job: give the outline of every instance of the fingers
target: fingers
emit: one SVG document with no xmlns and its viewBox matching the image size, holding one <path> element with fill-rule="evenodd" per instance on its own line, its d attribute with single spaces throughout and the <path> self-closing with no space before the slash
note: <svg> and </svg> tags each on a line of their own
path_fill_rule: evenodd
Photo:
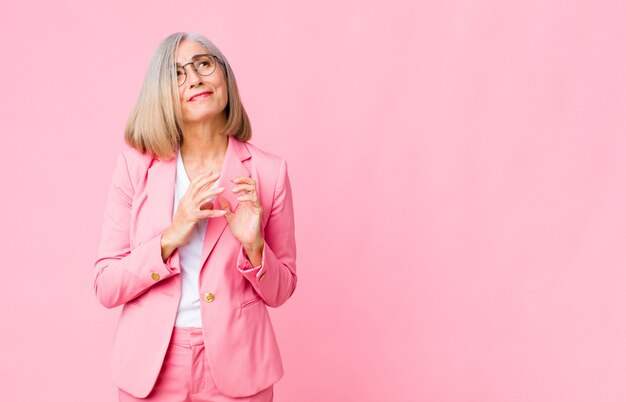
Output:
<svg viewBox="0 0 626 402">
<path fill-rule="evenodd" d="M 228 212 L 224 210 L 209 209 L 207 210 L 202 210 L 200 214 L 201 219 L 219 217 L 224 215 Z"/>
<path fill-rule="evenodd" d="M 237 200 L 240 201 L 250 201 L 254 203 L 257 201 L 257 197 L 253 195 L 243 195 L 245 196 L 241 196 L 237 197 Z"/>
<path fill-rule="evenodd" d="M 213 173 L 209 172 L 198 175 L 191 184 L 189 191 L 191 192 L 193 203 L 202 211 L 212 209 L 214 206 L 210 198 L 224 191 L 225 187 L 210 188 L 207 190 L 203 190 L 209 185 L 219 179 L 220 173 Z M 239 176 L 231 179 L 231 181 L 237 184 L 231 191 L 236 194 L 243 193 L 236 199 L 239 201 L 249 201 L 258 206 L 260 205 L 256 188 L 256 182 L 251 178 L 244 176 Z M 226 207 L 221 209 L 228 210 Z"/>
<path fill-rule="evenodd" d="M 213 209 L 213 203 L 212 201 L 208 201 L 200 204 L 199 209 L 202 210 Z"/>
<path fill-rule="evenodd" d="M 220 206 L 221 210 L 223 210 L 227 211 L 227 217 L 229 213 L 232 213 L 231 208 L 229 203 L 226 199 L 222 197 L 218 197 L 219 208 Z"/>
<path fill-rule="evenodd" d="M 240 183 L 231 190 L 235 193 L 245 192 L 236 199 L 239 201 L 250 201 L 254 204 L 258 206 L 260 205 L 257 194 L 256 189 L 256 183 L 253 179 L 243 176 L 232 178 L 231 182 Z"/>
<path fill-rule="evenodd" d="M 252 178 L 244 176 L 239 176 L 231 179 L 231 181 L 238 184 L 241 183 L 250 184 L 254 186 L 256 185 L 256 183 Z"/>
<path fill-rule="evenodd" d="M 219 172 L 212 173 L 212 171 L 208 171 L 210 172 L 203 173 L 195 177 L 193 181 L 191 181 L 189 190 L 193 196 L 194 196 L 206 186 L 211 184 L 218 180 L 220 175 Z"/>
<path fill-rule="evenodd" d="M 224 191 L 225 187 L 219 187 L 215 188 L 212 188 L 206 191 L 199 192 L 199 193 L 192 198 L 196 204 L 201 204 L 205 203 L 207 199 L 211 198 L 211 197 Z"/>
<path fill-rule="evenodd" d="M 249 191 L 253 191 L 255 190 L 255 186 L 250 184 L 240 184 L 234 187 L 233 187 L 232 191 L 236 193 L 242 191 L 242 190 Z"/>
<path fill-rule="evenodd" d="M 232 192 L 237 193 L 244 191 L 246 192 L 241 196 L 245 196 L 249 194 L 254 194 L 256 198 L 256 183 L 253 179 L 244 176 L 240 176 L 232 179 L 232 181 L 239 184 L 232 188 Z"/>
</svg>

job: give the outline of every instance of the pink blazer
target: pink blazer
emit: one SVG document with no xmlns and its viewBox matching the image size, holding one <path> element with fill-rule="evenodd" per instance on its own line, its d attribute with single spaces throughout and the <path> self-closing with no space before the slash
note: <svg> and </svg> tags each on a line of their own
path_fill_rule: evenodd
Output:
<svg viewBox="0 0 626 402">
<path fill-rule="evenodd" d="M 277 156 L 230 136 L 219 183 L 226 188 L 220 195 L 235 209 L 240 195 L 230 191 L 235 185 L 230 179 L 237 176 L 253 177 L 257 184 L 257 193 L 263 208 L 262 231 L 265 242 L 261 267 L 253 268 L 247 259 L 243 247 L 231 233 L 224 217 L 210 218 L 204 241 L 199 286 L 203 332 L 207 357 L 215 383 L 223 393 L 235 397 L 249 396 L 277 382 L 284 374 L 281 357 L 267 308 L 281 306 L 293 293 L 296 286 L 296 251 L 292 197 L 286 162 Z M 118 323 L 111 360 L 112 378 L 116 385 L 136 397 L 146 397 L 153 388 L 162 365 L 174 325 L 181 294 L 181 271 L 178 249 L 163 264 L 159 238 L 172 222 L 176 166 L 176 158 L 163 160 L 144 154 L 125 144 L 125 148 L 118 156 L 105 208 L 102 235 L 94 272 L 94 290 L 99 302 L 109 309 L 123 304 Z"/>
</svg>

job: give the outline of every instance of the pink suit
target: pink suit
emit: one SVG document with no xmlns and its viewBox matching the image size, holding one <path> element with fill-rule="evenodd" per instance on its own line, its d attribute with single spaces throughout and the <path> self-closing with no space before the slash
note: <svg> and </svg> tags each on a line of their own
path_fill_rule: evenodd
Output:
<svg viewBox="0 0 626 402">
<path fill-rule="evenodd" d="M 204 341 L 207 360 L 216 386 L 226 395 L 240 397 L 255 394 L 277 382 L 284 374 L 280 352 L 266 306 L 279 307 L 292 295 L 296 286 L 296 250 L 292 195 L 285 161 L 250 144 L 230 137 L 220 176 L 220 185 L 226 189 L 217 196 L 226 199 L 234 210 L 242 193 L 233 193 L 232 177 L 245 176 L 254 178 L 263 209 L 262 232 L 265 242 L 261 267 L 252 268 L 240 243 L 231 233 L 224 217 L 210 218 L 204 241 L 199 286 Z M 123 304 L 118 323 L 111 362 L 113 381 L 117 386 L 135 397 L 145 398 L 154 386 L 170 342 L 181 294 L 179 254 L 177 249 L 163 264 L 159 239 L 172 222 L 176 159 L 163 160 L 144 154 L 127 145 L 118 157 L 105 209 L 102 236 L 94 273 L 94 289 L 99 302 L 110 309 Z"/>
</svg>

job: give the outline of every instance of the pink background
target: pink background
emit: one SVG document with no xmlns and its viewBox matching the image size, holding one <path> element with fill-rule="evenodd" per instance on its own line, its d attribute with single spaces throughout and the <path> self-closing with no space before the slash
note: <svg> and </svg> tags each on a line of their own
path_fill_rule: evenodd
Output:
<svg viewBox="0 0 626 402">
<path fill-rule="evenodd" d="M 0 401 L 114 401 L 116 393 L 108 368 L 118 309 L 108 310 L 97 303 L 92 286 L 92 270 L 100 234 L 105 197 L 128 113 L 136 100 L 148 63 L 159 41 L 174 31 L 198 31 L 213 40 L 232 64 L 253 126 L 253 143 L 287 159 L 294 193 L 299 279 L 295 296 L 279 309 L 270 309 L 287 373 L 275 387 L 276 401 L 475 401 L 479 402 L 626 401 L 626 84 L 626 7 L 624 1 L 444 1 L 434 2 L 212 2 L 208 1 L 4 2 L 0 7 L 0 31 L 2 90 L 0 127 L 6 150 L 0 159 L 2 179 L 2 273 L 0 283 Z"/>
</svg>

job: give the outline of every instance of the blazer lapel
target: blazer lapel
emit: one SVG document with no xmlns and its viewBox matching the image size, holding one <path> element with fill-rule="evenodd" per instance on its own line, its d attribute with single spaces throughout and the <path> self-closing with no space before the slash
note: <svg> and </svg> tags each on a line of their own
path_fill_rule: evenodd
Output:
<svg viewBox="0 0 626 402">
<path fill-rule="evenodd" d="M 224 191 L 216 196 L 213 201 L 214 209 L 220 209 L 219 198 L 225 199 L 229 204 L 232 212 L 234 212 L 239 202 L 237 199 L 241 194 L 235 194 L 231 190 L 237 185 L 230 180 L 235 177 L 242 176 L 250 177 L 250 172 L 242 162 L 250 158 L 250 154 L 244 143 L 229 135 L 229 143 L 223 164 L 218 185 L 220 187 L 224 187 Z M 209 218 L 209 222 L 207 226 L 200 263 L 200 267 L 204 267 L 207 259 L 221 235 L 227 225 L 227 219 L 223 216 L 215 218 Z"/>
<path fill-rule="evenodd" d="M 155 233 L 160 233 L 164 231 L 171 225 L 174 211 L 174 197 L 177 157 L 166 160 L 156 159 L 153 164 L 148 170 L 147 185 L 146 185 L 149 210 L 149 214 Z M 219 209 L 219 198 L 225 199 L 229 204 L 233 212 L 239 203 L 237 199 L 241 194 L 235 194 L 230 190 L 237 185 L 230 180 L 239 176 L 250 177 L 250 172 L 242 162 L 250 158 L 250 153 L 244 143 L 229 135 L 229 140 L 219 179 L 218 186 L 224 187 L 224 191 L 215 197 L 213 202 L 214 208 Z M 226 217 L 210 218 L 206 230 L 200 263 L 203 267 L 208 257 L 227 225 Z M 179 264 L 178 257 L 174 263 Z"/>
<path fill-rule="evenodd" d="M 147 193 L 147 204 L 149 208 L 149 214 L 151 223 L 155 233 L 160 233 L 166 230 L 172 222 L 173 209 L 177 159 L 175 157 L 169 160 L 163 160 L 156 158 L 153 162 L 152 166 L 148 168 L 146 189 Z"/>
</svg>

